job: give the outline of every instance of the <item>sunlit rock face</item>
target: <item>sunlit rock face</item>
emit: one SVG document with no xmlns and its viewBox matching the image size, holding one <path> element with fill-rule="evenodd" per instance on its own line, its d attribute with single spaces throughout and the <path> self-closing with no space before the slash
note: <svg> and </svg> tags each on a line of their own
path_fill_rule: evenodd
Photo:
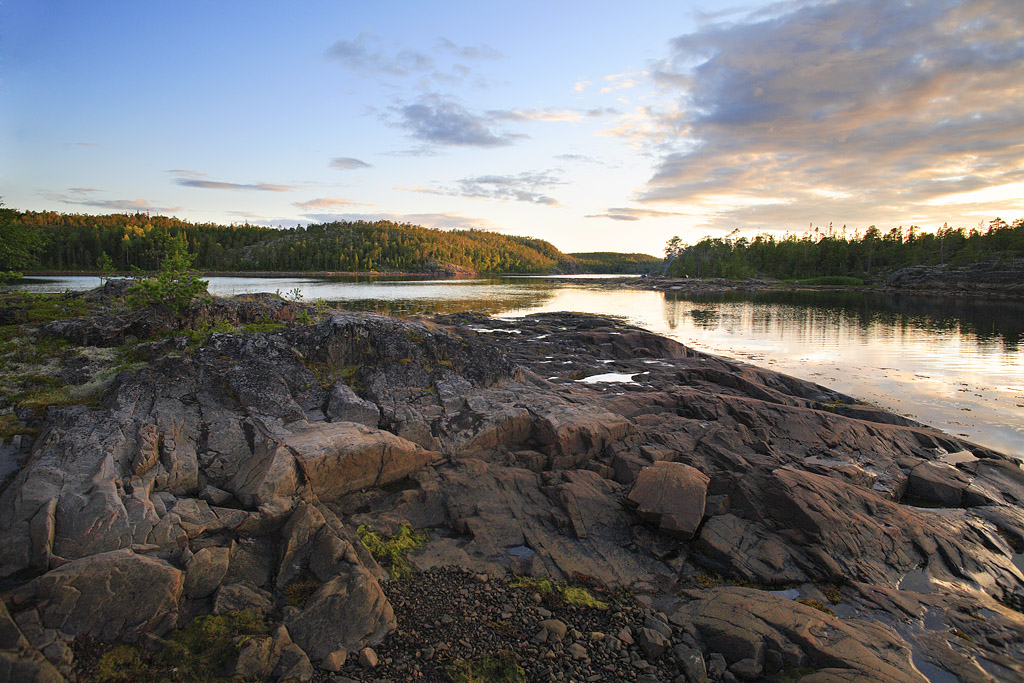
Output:
<svg viewBox="0 0 1024 683">
<path fill-rule="evenodd" d="M 149 362 L 119 374 L 97 406 L 51 409 L 25 463 L 0 492 L 0 574 L 12 580 L 4 598 L 12 637 L 3 662 L 67 673 L 69 664 L 50 640 L 77 636 L 127 642 L 167 633 L 197 615 L 254 609 L 283 630 L 248 647 L 236 666 L 245 671 L 338 671 L 358 660 L 361 649 L 403 638 L 388 574 L 356 536 L 359 525 L 394 533 L 403 523 L 428 533 L 426 543 L 409 557 L 415 572 L 455 566 L 498 582 L 516 573 L 632 592 L 660 613 L 645 616 L 617 641 L 658 662 L 749 679 L 804 667 L 847 680 L 919 680 L 919 658 L 967 680 L 984 680 L 981 667 L 1010 678 L 1024 674 L 1020 661 L 1004 650 L 1023 630 L 1024 583 L 1015 552 L 1024 546 L 1024 477 L 1015 461 L 804 381 L 706 355 L 609 319 L 567 314 L 535 316 L 512 322 L 463 314 L 426 321 L 337 313 L 270 333 L 217 333 L 194 350 L 163 342 L 149 346 Z M 612 381 L 579 382 L 603 374 Z"/>
</svg>

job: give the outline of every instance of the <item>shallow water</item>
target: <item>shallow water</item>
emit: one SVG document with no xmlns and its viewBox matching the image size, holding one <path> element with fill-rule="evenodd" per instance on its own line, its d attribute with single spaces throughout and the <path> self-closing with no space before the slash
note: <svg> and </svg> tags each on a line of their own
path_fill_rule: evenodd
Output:
<svg viewBox="0 0 1024 683">
<path fill-rule="evenodd" d="M 369 277 L 349 278 L 210 278 L 210 292 L 221 295 L 274 291 L 308 301 L 322 299 L 352 310 L 398 315 L 476 311 L 512 318 L 539 312 L 571 311 L 614 316 L 707 352 L 738 359 L 810 380 L 1000 451 L 1024 458 L 1024 304 L 1016 303 L 827 292 L 728 293 L 691 296 L 622 289 L 606 289 L 588 283 L 536 277 L 446 279 Z M 35 291 L 83 290 L 98 285 L 97 277 L 66 277 L 47 281 L 30 278 L 21 287 Z"/>
</svg>

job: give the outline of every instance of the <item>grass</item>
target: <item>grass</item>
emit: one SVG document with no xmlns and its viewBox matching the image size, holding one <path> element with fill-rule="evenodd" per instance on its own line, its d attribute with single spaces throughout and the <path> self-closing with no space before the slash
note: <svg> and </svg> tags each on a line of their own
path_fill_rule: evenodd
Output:
<svg viewBox="0 0 1024 683">
<path fill-rule="evenodd" d="M 455 661 L 446 668 L 446 672 L 453 683 L 526 683 L 525 671 L 516 663 L 513 653 L 503 652 L 496 656 L 488 655 L 469 661 Z"/>
<path fill-rule="evenodd" d="M 557 604 L 587 607 L 606 611 L 610 605 L 606 602 L 599 600 L 586 588 L 563 583 L 552 582 L 548 579 L 529 577 L 517 577 L 510 585 L 514 587 L 529 589 L 534 591 Z"/>
<path fill-rule="evenodd" d="M 97 667 L 97 679 L 100 683 L 183 681 L 195 681 L 201 683 L 220 683 L 235 680 L 224 675 L 226 668 L 236 657 L 240 646 L 249 638 L 268 634 L 270 629 L 262 617 L 251 611 L 235 611 L 220 615 L 209 615 L 196 618 L 186 627 L 172 632 L 157 651 L 151 652 L 135 646 L 118 645 L 100 657 Z"/>
<path fill-rule="evenodd" d="M 412 574 L 412 567 L 406 556 L 414 550 L 419 548 L 427 541 L 427 535 L 416 531 L 408 524 L 403 524 L 396 533 L 390 536 L 372 531 L 365 525 L 360 525 L 357 529 L 357 533 L 362 543 L 377 561 L 386 565 L 389 569 L 393 579 L 400 580 L 406 578 Z"/>
</svg>

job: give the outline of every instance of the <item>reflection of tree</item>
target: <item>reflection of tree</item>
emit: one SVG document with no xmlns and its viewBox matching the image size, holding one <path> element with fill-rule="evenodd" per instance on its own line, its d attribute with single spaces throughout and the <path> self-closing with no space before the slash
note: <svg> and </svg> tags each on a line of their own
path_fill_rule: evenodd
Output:
<svg viewBox="0 0 1024 683">
<path fill-rule="evenodd" d="M 680 299 L 670 296 L 665 296 L 664 305 L 665 320 L 670 329 L 675 330 L 680 323 L 681 316 L 686 308 Z"/>
<path fill-rule="evenodd" d="M 913 330 L 932 332 L 952 332 L 975 337 L 979 345 L 1002 341 L 1005 352 L 1016 352 L 1024 335 L 1024 305 L 1014 302 L 936 297 L 919 297 L 839 291 L 804 291 L 749 292 L 679 293 L 665 294 L 665 316 L 673 330 L 680 323 L 687 310 L 697 327 L 715 329 L 722 322 L 716 312 L 727 306 L 744 304 L 752 307 L 750 324 L 761 330 L 783 325 L 789 334 L 806 335 L 838 331 L 842 329 L 855 330 L 867 340 L 873 335 L 904 334 Z"/>
</svg>

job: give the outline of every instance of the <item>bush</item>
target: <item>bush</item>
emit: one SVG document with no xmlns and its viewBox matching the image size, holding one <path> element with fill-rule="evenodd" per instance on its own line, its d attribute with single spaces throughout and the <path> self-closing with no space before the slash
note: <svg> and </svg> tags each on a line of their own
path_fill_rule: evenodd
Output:
<svg viewBox="0 0 1024 683">
<path fill-rule="evenodd" d="M 412 573 L 412 568 L 405 556 L 410 552 L 422 546 L 427 539 L 425 534 L 414 531 L 410 524 L 403 524 L 393 536 L 382 535 L 372 531 L 365 525 L 360 525 L 357 529 L 357 533 L 361 541 L 377 561 L 386 564 L 389 568 L 394 579 L 401 579 L 407 577 Z"/>
</svg>

